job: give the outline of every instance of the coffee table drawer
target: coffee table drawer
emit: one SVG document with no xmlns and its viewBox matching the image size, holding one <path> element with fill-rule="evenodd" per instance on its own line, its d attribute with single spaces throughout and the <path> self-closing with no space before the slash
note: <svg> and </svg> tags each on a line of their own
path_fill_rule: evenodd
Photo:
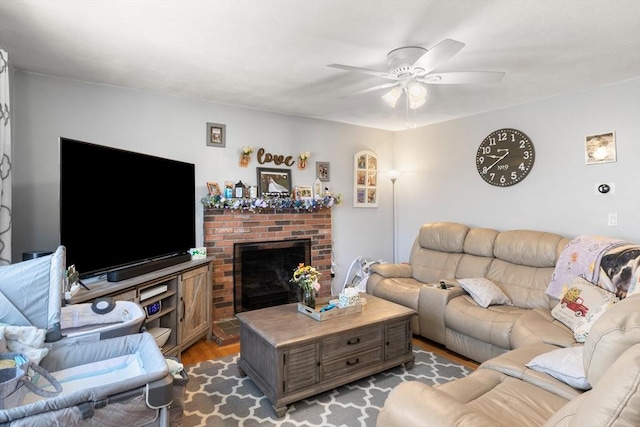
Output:
<svg viewBox="0 0 640 427">
<path fill-rule="evenodd" d="M 364 349 L 372 346 L 381 345 L 383 338 L 383 331 L 381 327 L 368 328 L 358 329 L 329 338 L 322 340 L 322 360 L 324 361 L 333 358 L 342 356 L 347 354 L 352 355 Z"/>
<path fill-rule="evenodd" d="M 382 362 L 382 350 L 380 346 L 367 350 L 322 364 L 322 380 L 326 380 L 341 375 L 354 372 L 358 370 Z"/>
</svg>

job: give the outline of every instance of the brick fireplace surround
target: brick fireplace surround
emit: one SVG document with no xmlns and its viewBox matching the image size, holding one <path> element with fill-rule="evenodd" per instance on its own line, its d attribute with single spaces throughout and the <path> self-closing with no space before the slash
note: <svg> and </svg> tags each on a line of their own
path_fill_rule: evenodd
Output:
<svg viewBox="0 0 640 427">
<path fill-rule="evenodd" d="M 234 318 L 233 283 L 233 267 L 234 243 L 243 243 L 297 239 L 311 239 L 311 263 L 321 274 L 319 296 L 331 296 L 331 278 L 330 274 L 332 251 L 332 230 L 331 207 L 312 211 L 296 211 L 292 209 L 277 211 L 273 209 L 254 212 L 226 209 L 204 208 L 204 245 L 207 249 L 207 256 L 214 256 L 212 315 L 214 323 Z"/>
</svg>

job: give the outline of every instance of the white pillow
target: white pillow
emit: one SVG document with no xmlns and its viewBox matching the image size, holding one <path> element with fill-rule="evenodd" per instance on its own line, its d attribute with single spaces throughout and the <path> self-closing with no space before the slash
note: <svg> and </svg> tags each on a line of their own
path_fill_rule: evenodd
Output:
<svg viewBox="0 0 640 427">
<path fill-rule="evenodd" d="M 486 308 L 490 305 L 498 304 L 505 305 L 512 305 L 512 302 L 496 284 L 485 278 L 464 278 L 457 280 L 462 288 L 467 291 L 477 304 L 485 308 Z"/>
<path fill-rule="evenodd" d="M 619 300 L 613 293 L 605 290 L 595 285 L 580 277 L 576 277 L 562 292 L 559 303 L 552 309 L 551 313 L 554 318 L 567 326 L 575 333 L 578 329 L 586 323 L 589 315 L 594 314 L 601 310 L 603 306 L 608 305 Z"/>
<path fill-rule="evenodd" d="M 583 346 L 575 346 L 573 347 L 562 348 L 541 354 L 530 361 L 526 366 L 534 370 L 548 374 L 557 379 L 577 389 L 584 390 L 590 390 L 591 386 L 585 375 L 583 356 Z"/>
</svg>

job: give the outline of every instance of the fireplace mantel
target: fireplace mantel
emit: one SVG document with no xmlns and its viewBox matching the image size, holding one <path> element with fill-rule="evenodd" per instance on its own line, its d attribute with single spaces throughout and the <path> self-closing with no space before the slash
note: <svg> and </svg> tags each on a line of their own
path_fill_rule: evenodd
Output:
<svg viewBox="0 0 640 427">
<path fill-rule="evenodd" d="M 331 209 L 327 208 L 308 211 L 290 209 L 280 210 L 270 210 L 264 209 L 258 212 L 249 212 L 239 210 L 204 207 L 204 245 L 207 249 L 207 256 L 214 256 L 213 287 L 213 322 L 234 317 L 233 285 L 233 269 L 234 243 L 245 243 L 261 241 L 276 241 L 300 238 L 311 239 L 311 263 L 320 273 L 320 296 L 329 296 L 331 292 L 332 228 Z"/>
</svg>

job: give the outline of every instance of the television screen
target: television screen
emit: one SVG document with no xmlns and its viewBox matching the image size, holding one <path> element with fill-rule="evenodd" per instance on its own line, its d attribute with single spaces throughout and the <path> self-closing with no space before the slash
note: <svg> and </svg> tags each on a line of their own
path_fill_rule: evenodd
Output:
<svg viewBox="0 0 640 427">
<path fill-rule="evenodd" d="M 185 255 L 195 244 L 195 168 L 192 164 L 60 137 L 60 244 L 66 247 L 67 266 L 74 265 L 82 278 L 102 275 L 125 266 L 136 265 L 174 255 Z"/>
</svg>

